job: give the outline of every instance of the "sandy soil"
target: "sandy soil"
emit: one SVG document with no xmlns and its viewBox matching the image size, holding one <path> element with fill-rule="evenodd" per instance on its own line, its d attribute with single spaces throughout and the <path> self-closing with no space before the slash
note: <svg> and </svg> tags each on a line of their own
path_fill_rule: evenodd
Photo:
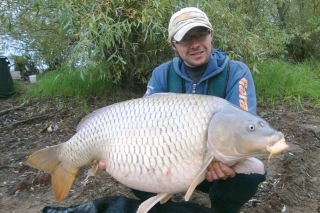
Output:
<svg viewBox="0 0 320 213">
<path fill-rule="evenodd" d="M 25 164 L 27 157 L 35 151 L 47 146 L 53 145 L 67 140 L 75 133 L 75 129 L 80 119 L 93 110 L 115 102 L 141 96 L 141 94 L 118 94 L 107 98 L 103 101 L 93 101 L 88 105 L 72 100 L 63 101 L 58 98 L 54 101 L 39 101 L 35 100 L 19 108 L 0 115 L 0 212 L 12 213 L 21 212 L 40 212 L 46 206 L 66 206 L 82 204 L 94 199 L 109 195 L 120 196 L 135 198 L 127 187 L 117 182 L 105 172 L 99 171 L 97 176 L 84 183 L 87 170 L 89 166 L 81 169 L 67 198 L 61 203 L 55 202 L 51 188 L 50 175 L 31 168 Z M 261 184 L 258 193 L 243 207 L 241 212 L 260 212 L 288 212 L 292 213 L 305 212 L 320 212 L 320 128 L 320 110 L 305 106 L 301 107 L 283 106 L 271 107 L 261 103 L 258 108 L 260 116 L 266 119 L 274 128 L 283 132 L 290 147 L 287 151 L 275 156 L 268 162 L 267 158 L 261 158 L 269 172 L 267 180 Z M 0 111 L 21 105 L 18 93 L 12 97 L 7 99 L 0 99 Z M 194 192 L 191 201 L 209 207 L 210 203 L 207 195 L 199 192 Z M 174 201 L 180 201 L 183 197 L 182 193 L 174 196 Z M 47 128 L 51 125 L 59 129 L 48 133 Z"/>
</svg>

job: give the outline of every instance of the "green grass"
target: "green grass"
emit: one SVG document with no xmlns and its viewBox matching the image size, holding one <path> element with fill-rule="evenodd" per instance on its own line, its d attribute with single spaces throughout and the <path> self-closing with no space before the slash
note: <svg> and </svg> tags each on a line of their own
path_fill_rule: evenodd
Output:
<svg viewBox="0 0 320 213">
<path fill-rule="evenodd" d="M 267 102 L 273 105 L 281 103 L 286 103 L 304 106 L 310 106 L 316 108 L 320 108 L 320 62 L 310 61 L 298 64 L 290 64 L 280 61 L 266 61 L 258 67 L 259 73 L 254 73 L 253 77 L 254 77 L 258 100 L 260 102 Z"/>
<path fill-rule="evenodd" d="M 291 64 L 284 62 L 275 60 L 273 61 L 267 61 L 258 66 L 259 73 L 253 73 L 259 103 L 265 103 L 273 105 L 286 103 L 295 105 L 301 107 L 306 107 L 320 108 L 320 62 L 310 61 L 298 64 Z M 46 72 L 37 76 L 37 82 L 28 86 L 24 96 L 24 100 L 38 100 L 41 98 L 49 98 L 54 99 L 59 98 L 59 102 L 63 103 L 64 98 L 69 98 L 81 100 L 84 104 L 92 98 L 99 99 L 112 96 L 116 99 L 122 93 L 121 89 L 113 84 L 105 78 L 101 78 L 102 75 L 100 70 L 104 70 L 104 67 L 99 67 L 103 69 L 93 68 L 88 68 L 83 80 L 77 69 L 71 71 L 64 68 L 51 72 Z M 19 90 L 20 85 L 14 85 Z"/>
<path fill-rule="evenodd" d="M 117 88 L 101 74 L 99 69 L 95 68 L 89 68 L 86 73 L 86 74 L 82 80 L 80 72 L 76 69 L 71 71 L 65 68 L 62 68 L 53 72 L 47 72 L 37 75 L 37 81 L 35 84 L 31 84 L 29 88 L 25 94 L 25 99 L 42 98 L 51 98 L 53 99 L 57 97 L 64 98 L 70 97 L 82 100 L 87 100 L 93 98 L 105 97 L 107 92 L 113 90 L 117 90 Z"/>
</svg>

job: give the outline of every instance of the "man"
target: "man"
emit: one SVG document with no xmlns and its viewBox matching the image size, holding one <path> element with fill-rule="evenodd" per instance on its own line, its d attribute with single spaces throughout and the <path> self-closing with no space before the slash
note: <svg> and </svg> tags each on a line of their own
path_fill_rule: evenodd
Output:
<svg viewBox="0 0 320 213">
<path fill-rule="evenodd" d="M 249 69 L 244 63 L 237 61 L 230 61 L 224 52 L 212 48 L 212 40 L 213 30 L 208 18 L 205 13 L 197 8 L 191 7 L 184 8 L 177 12 L 171 17 L 168 29 L 169 33 L 168 41 L 173 50 L 179 55 L 170 62 L 165 63 L 157 67 L 153 71 L 152 76 L 148 83 L 145 96 L 160 92 L 170 92 L 168 89 L 168 73 L 172 64 L 176 73 L 184 80 L 185 90 L 186 93 L 208 94 L 209 80 L 224 70 L 226 66 L 230 66 L 226 86 L 225 99 L 238 106 L 256 115 L 256 97 L 254 83 Z M 212 212 L 239 212 L 242 206 L 256 193 L 259 183 L 265 180 L 265 175 L 252 174 L 252 175 L 237 174 L 229 167 L 221 163 L 214 162 L 207 168 L 206 180 L 196 188 L 207 193 L 209 192 L 212 205 Z M 140 192 L 132 191 L 139 196 Z"/>
<path fill-rule="evenodd" d="M 175 57 L 172 61 L 162 64 L 153 70 L 151 79 L 149 80 L 145 96 L 161 92 L 171 92 L 169 80 L 169 73 L 172 69 L 179 76 L 176 85 L 181 84 L 182 79 L 182 92 L 188 93 L 205 94 L 211 94 L 207 91 L 211 88 L 210 81 L 217 75 L 223 72 L 227 72 L 225 80 L 223 98 L 240 107 L 256 115 L 256 97 L 254 83 L 249 68 L 242 62 L 230 60 L 224 52 L 212 48 L 212 39 L 213 31 L 211 23 L 205 13 L 197 8 L 192 7 L 184 8 L 177 12 L 171 17 L 168 29 L 169 33 L 168 41 L 173 49 L 180 57 Z M 241 208 L 256 192 L 258 188 L 258 184 L 265 180 L 266 175 L 252 174 L 248 175 L 242 174 L 236 174 L 233 169 L 224 164 L 216 162 L 212 162 L 207 168 L 206 179 L 196 188 L 209 194 L 211 202 L 211 212 L 228 213 L 239 212 Z M 132 191 L 138 197 L 144 201 L 155 194 L 133 190 Z M 104 168 L 104 164 L 100 162 L 100 168 Z"/>
</svg>

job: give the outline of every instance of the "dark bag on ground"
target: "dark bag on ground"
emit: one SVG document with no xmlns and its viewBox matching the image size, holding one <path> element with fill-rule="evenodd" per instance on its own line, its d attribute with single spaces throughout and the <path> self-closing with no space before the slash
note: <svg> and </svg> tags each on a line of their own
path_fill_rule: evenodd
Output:
<svg viewBox="0 0 320 213">
<path fill-rule="evenodd" d="M 42 213 L 136 213 L 137 210 L 142 201 L 134 199 L 118 196 L 107 196 L 102 198 L 97 199 L 84 204 L 67 207 L 52 207 L 46 206 L 42 211 Z M 163 204 L 157 204 L 147 213 L 205 213 L 209 213 L 210 209 L 206 207 L 200 205 L 196 203 L 188 202 L 175 202 L 169 201 Z"/>
<path fill-rule="evenodd" d="M 0 56 L 0 98 L 6 98 L 12 96 L 15 92 L 15 91 L 12 78 L 10 71 L 10 63 L 7 57 L 3 56 Z"/>
</svg>

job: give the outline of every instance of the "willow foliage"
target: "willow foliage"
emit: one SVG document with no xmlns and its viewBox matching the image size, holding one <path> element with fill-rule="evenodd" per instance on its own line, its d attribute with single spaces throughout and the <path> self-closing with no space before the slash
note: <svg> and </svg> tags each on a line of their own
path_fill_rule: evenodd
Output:
<svg viewBox="0 0 320 213">
<path fill-rule="evenodd" d="M 110 79 L 116 83 L 121 83 L 131 88 L 138 84 L 145 84 L 151 73 L 152 68 L 156 65 L 172 58 L 174 53 L 166 42 L 168 22 L 172 14 L 181 8 L 188 6 L 195 6 L 205 11 L 213 25 L 214 31 L 213 46 L 225 51 L 233 58 L 241 60 L 248 64 L 256 72 L 257 64 L 269 58 L 318 57 L 320 52 L 316 40 L 319 36 L 320 8 L 318 1 L 310 0 L 297 1 L 275 0 L 268 1 L 262 0 L 253 1 L 241 0 L 202 0 L 99 0 L 7 0 L 1 3 L 0 16 L 3 23 L 0 27 L 0 32 L 7 34 L 18 40 L 24 41 L 26 51 L 31 51 L 52 69 L 62 66 L 76 67 L 81 70 L 80 75 L 85 78 L 88 66 L 108 67 L 101 69 L 101 77 Z M 102 62 L 107 66 L 100 66 Z M 301 52 L 306 53 L 302 57 Z"/>
</svg>

